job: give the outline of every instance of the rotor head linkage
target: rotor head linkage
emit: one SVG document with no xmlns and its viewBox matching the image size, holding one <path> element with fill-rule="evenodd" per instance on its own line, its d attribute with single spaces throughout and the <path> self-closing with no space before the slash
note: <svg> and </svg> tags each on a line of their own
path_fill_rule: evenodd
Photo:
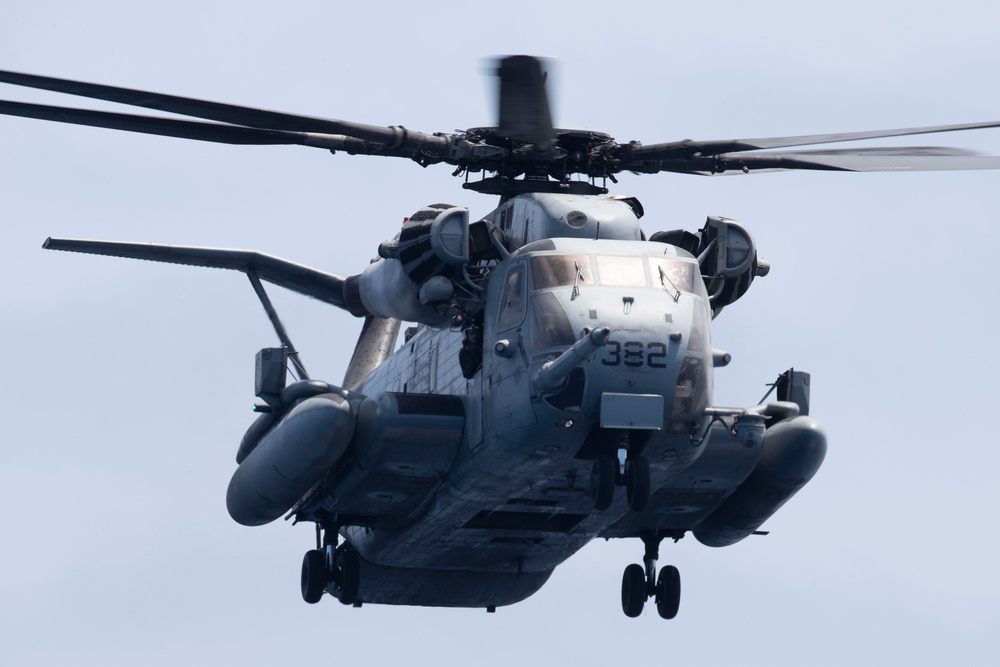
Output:
<svg viewBox="0 0 1000 667">
<path fill-rule="evenodd" d="M 455 175 L 489 171 L 496 177 L 465 185 L 468 189 L 493 194 L 565 191 L 591 195 L 605 190 L 595 184 L 571 180 L 573 176 L 614 181 L 615 174 L 625 171 L 641 174 L 665 172 L 706 175 L 741 174 L 782 170 L 889 171 L 999 169 L 1000 157 L 980 155 L 968 150 L 936 146 L 881 147 L 831 150 L 782 150 L 804 146 L 1000 127 L 1000 121 L 870 131 L 726 140 L 685 140 L 642 145 L 639 141 L 618 142 L 601 132 L 555 128 L 546 89 L 547 77 L 542 59 L 524 55 L 501 58 L 496 65 L 499 96 L 498 126 L 429 134 L 394 125 L 387 127 L 248 107 L 132 89 L 0 70 L 0 82 L 123 104 L 200 119 L 190 120 L 0 100 L 0 114 L 219 143 L 251 145 L 300 145 L 349 154 L 408 158 L 423 166 L 439 163 L 453 165 Z"/>
</svg>

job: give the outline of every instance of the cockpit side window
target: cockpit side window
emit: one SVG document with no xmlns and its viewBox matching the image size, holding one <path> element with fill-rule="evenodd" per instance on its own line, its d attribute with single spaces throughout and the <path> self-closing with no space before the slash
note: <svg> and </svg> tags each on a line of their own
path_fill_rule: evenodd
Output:
<svg viewBox="0 0 1000 667">
<path fill-rule="evenodd" d="M 576 340 L 576 335 L 570 322 L 557 297 L 551 292 L 535 293 L 532 297 L 532 330 L 531 344 L 533 349 L 542 349 L 555 346 L 572 345 Z"/>
<path fill-rule="evenodd" d="M 519 325 L 523 320 L 525 312 L 526 285 L 524 264 L 522 262 L 510 270 L 506 277 L 497 323 L 497 331 L 504 331 Z"/>
</svg>

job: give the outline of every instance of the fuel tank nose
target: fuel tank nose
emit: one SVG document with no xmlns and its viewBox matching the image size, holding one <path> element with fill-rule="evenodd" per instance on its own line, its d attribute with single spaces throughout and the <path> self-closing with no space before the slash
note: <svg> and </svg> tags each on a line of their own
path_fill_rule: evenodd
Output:
<svg viewBox="0 0 1000 667">
<path fill-rule="evenodd" d="M 354 433 L 355 412 L 347 401 L 337 394 L 322 394 L 304 400 L 288 412 L 261 440 L 239 465 L 230 482 L 227 492 L 227 509 L 234 520 L 245 526 L 263 525 L 280 517 L 344 454 Z"/>
</svg>

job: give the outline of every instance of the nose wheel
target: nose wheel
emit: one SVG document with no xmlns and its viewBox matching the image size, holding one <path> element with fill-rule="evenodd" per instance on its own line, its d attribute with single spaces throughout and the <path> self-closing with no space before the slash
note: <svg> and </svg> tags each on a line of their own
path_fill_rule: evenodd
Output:
<svg viewBox="0 0 1000 667">
<path fill-rule="evenodd" d="M 628 436 L 624 435 L 618 441 L 617 457 L 612 453 L 604 453 L 594 459 L 591 478 L 591 493 L 595 509 L 602 511 L 608 509 L 612 504 L 616 486 L 625 486 L 628 507 L 633 511 L 640 512 L 646 509 L 650 495 L 650 467 L 647 459 L 634 451 L 630 452 Z"/>
<path fill-rule="evenodd" d="M 602 511 L 608 509 L 612 503 L 616 484 L 617 472 L 617 461 L 609 456 L 599 456 L 593 463 L 591 479 L 591 494 L 595 509 Z"/>
<path fill-rule="evenodd" d="M 661 569 L 657 578 L 656 566 L 658 555 L 659 537 L 643 538 L 646 549 L 644 557 L 644 565 L 634 564 L 627 565 L 623 574 L 621 596 L 623 613 L 627 616 L 633 618 L 640 616 L 646 602 L 651 597 L 654 601 L 658 615 L 665 619 L 672 619 L 676 617 L 679 608 L 681 588 L 679 571 L 675 566 L 669 565 Z"/>
<path fill-rule="evenodd" d="M 639 512 L 644 511 L 649 501 L 650 491 L 650 470 L 648 460 L 641 455 L 626 461 L 624 469 L 627 503 L 632 511 Z"/>
</svg>

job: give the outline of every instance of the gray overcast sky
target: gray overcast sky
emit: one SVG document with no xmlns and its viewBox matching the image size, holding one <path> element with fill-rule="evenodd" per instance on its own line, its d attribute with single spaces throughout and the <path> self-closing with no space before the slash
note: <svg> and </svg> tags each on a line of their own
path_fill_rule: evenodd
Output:
<svg viewBox="0 0 1000 667">
<path fill-rule="evenodd" d="M 537 596 L 492 615 L 479 611 L 303 604 L 298 593 L 299 560 L 313 540 L 311 526 L 243 528 L 229 519 L 223 501 L 237 445 L 251 419 L 253 354 L 275 337 L 246 279 L 238 274 L 42 251 L 46 235 L 256 248 L 343 274 L 359 272 L 405 217 L 425 204 L 447 200 L 486 214 L 494 201 L 462 190 L 446 169 L 290 147 L 230 147 L 0 117 L 0 347 L 3 351 L 0 590 L 0 664 L 303 664 L 317 659 L 365 664 L 740 664 L 995 664 L 1000 638 L 998 502 L 996 298 L 1000 173 L 784 174 L 718 178 L 624 175 L 614 191 L 642 199 L 645 231 L 700 226 L 708 213 L 736 218 L 750 227 L 773 271 L 716 321 L 714 343 L 735 358 L 717 377 L 717 404 L 753 404 L 779 372 L 792 365 L 813 374 L 813 413 L 828 429 L 831 450 L 817 478 L 764 526 L 772 533 L 717 551 L 688 538 L 660 553 L 684 575 L 683 605 L 676 621 L 623 617 L 618 598 L 622 567 L 641 558 L 639 542 L 596 542 L 561 567 Z M 7 0 L 0 12 L 0 67 L 369 123 L 443 132 L 495 122 L 491 84 L 480 71 L 497 54 L 528 53 L 554 57 L 551 94 L 558 121 L 644 142 L 834 132 L 1000 119 L 998 5 L 985 2 L 692 3 L 590 2 L 364 2 L 88 2 Z M 313 375 L 340 381 L 360 325 L 342 312 L 274 288 L 271 295 Z M 1000 129 L 894 142 L 956 145 L 1000 155 Z M 68 102 L 55 96 L 2 87 L 0 98 Z"/>
</svg>

